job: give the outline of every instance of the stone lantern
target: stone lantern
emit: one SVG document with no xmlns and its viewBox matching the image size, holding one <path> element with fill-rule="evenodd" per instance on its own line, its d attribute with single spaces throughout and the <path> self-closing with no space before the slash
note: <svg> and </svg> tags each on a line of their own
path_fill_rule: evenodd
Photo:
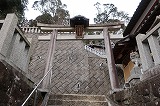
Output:
<svg viewBox="0 0 160 106">
<path fill-rule="evenodd" d="M 79 15 L 77 16 L 76 16 L 70 19 L 70 26 L 73 27 L 74 27 L 76 34 L 76 38 L 84 38 L 84 37 L 83 33 L 85 28 L 89 26 L 89 19 L 83 16 Z"/>
</svg>

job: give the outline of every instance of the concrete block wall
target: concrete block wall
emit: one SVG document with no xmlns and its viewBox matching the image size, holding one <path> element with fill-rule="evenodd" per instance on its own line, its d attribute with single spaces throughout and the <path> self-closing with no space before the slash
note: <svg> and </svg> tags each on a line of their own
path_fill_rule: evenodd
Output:
<svg viewBox="0 0 160 106">
<path fill-rule="evenodd" d="M 18 19 L 16 15 L 14 14 L 7 14 L 7 15 L 4 21 L 0 31 L 0 38 L 1 36 L 0 43 L 0 60 L 4 60 L 11 65 L 17 68 L 18 69 L 23 70 L 21 71 L 25 74 L 29 73 L 27 72 L 28 64 L 28 53 L 30 46 L 29 42 L 26 39 L 23 35 L 23 34 L 17 25 L 18 21 Z"/>
<path fill-rule="evenodd" d="M 106 94 L 109 92 L 110 88 L 109 78 L 107 66 L 105 59 L 103 59 L 95 55 L 88 52 L 84 49 L 84 45 L 82 41 L 60 41 L 56 42 L 56 51 L 53 63 L 54 65 L 53 69 L 52 84 L 52 92 L 58 94 L 97 94 L 101 95 L 102 94 Z M 101 63 L 102 65 L 102 66 L 100 65 Z"/>
<path fill-rule="evenodd" d="M 42 35 L 41 34 L 31 33 L 25 33 L 25 36 L 28 37 L 26 38 L 30 40 L 31 46 L 29 52 L 29 63 L 28 70 L 29 76 L 35 83 L 39 81 L 40 81 L 40 80 L 43 76 L 45 68 L 46 63 L 46 59 L 48 48 L 49 42 L 47 41 L 38 41 L 38 36 Z"/>
<path fill-rule="evenodd" d="M 48 48 L 47 48 L 49 44 L 49 42 L 47 41 L 39 41 L 34 50 L 35 50 L 33 54 L 31 55 L 30 60 L 29 66 L 28 70 L 30 74 L 34 80 L 34 82 L 36 82 L 40 81 L 43 76 L 44 76 L 44 72 L 46 64 L 47 52 Z"/>
<path fill-rule="evenodd" d="M 58 94 L 99 94 L 99 95 L 103 94 L 107 95 L 110 89 L 110 83 L 107 65 L 106 63 L 106 59 L 103 59 L 89 52 L 88 52 L 84 49 L 84 45 L 82 41 L 56 41 L 56 51 L 54 55 L 53 65 L 52 80 L 51 88 L 53 93 Z M 43 76 L 46 63 L 47 52 L 49 44 L 49 42 L 47 41 L 40 41 L 39 42 L 37 38 L 33 39 L 34 43 L 31 48 L 32 48 L 29 67 L 29 72 L 31 73 L 35 80 L 35 82 L 39 82 L 42 77 Z M 25 35 L 29 37 L 31 35 Z"/>
<path fill-rule="evenodd" d="M 102 59 L 98 57 L 99 58 L 95 57 L 90 57 L 88 58 L 89 64 L 89 74 L 90 72 L 89 77 L 90 75 L 89 79 L 89 83 L 90 82 L 88 86 L 89 86 L 89 93 L 93 94 L 104 95 L 102 94 L 107 95 L 111 89 L 110 83 L 109 72 L 108 74 L 108 69 L 106 61 L 106 59 Z"/>
<path fill-rule="evenodd" d="M 27 69 L 28 63 L 27 65 L 28 60 L 28 56 L 29 48 L 26 44 L 26 42 L 22 40 L 19 39 L 21 39 L 21 35 L 18 33 L 14 33 L 12 40 L 10 44 L 9 50 L 8 50 L 6 58 L 13 63 L 22 70 L 26 72 L 27 74 Z"/>
</svg>

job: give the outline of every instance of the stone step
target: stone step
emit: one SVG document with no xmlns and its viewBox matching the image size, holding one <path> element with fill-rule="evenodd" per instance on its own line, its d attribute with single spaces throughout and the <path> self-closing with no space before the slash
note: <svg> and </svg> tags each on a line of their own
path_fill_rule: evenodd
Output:
<svg viewBox="0 0 160 106">
<path fill-rule="evenodd" d="M 60 95 L 62 94 L 56 95 L 58 94 L 54 95 L 50 95 L 50 98 L 48 99 L 53 100 L 57 100 L 55 99 L 62 100 L 60 99 L 65 100 L 80 100 L 93 101 L 106 101 L 106 99 L 105 95 L 91 95 L 77 94 L 66 94 Z"/>
<path fill-rule="evenodd" d="M 51 95 L 50 95 L 47 105 L 48 106 L 108 106 L 108 104 L 104 95 L 90 95 L 74 94 L 70 94 L 56 95 L 58 94 L 54 95 L 53 94 Z"/>
<path fill-rule="evenodd" d="M 47 106 L 108 106 L 108 103 L 105 101 L 98 101 L 100 102 L 96 101 L 88 101 L 82 100 L 84 101 L 72 100 L 50 100 L 49 99 L 48 104 Z"/>
</svg>

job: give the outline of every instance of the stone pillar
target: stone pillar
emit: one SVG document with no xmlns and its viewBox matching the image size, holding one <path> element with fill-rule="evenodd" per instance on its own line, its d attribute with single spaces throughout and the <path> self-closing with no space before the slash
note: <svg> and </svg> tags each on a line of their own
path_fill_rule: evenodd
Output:
<svg viewBox="0 0 160 106">
<path fill-rule="evenodd" d="M 141 66 L 140 57 L 138 53 L 136 52 L 131 52 L 130 54 L 130 58 L 131 60 L 134 64 L 134 66 L 130 73 L 130 76 L 127 80 L 128 83 L 132 86 L 133 86 L 140 81 L 141 70 Z"/>
<path fill-rule="evenodd" d="M 52 65 L 55 50 L 55 46 L 57 34 L 57 31 L 55 30 L 54 29 L 52 35 L 51 33 L 50 44 L 48 50 L 48 56 L 47 54 L 48 57 L 47 58 L 46 65 L 44 73 L 44 77 L 48 71 L 51 70 L 53 69 L 51 69 L 53 64 Z M 44 80 L 42 84 L 42 89 L 41 90 L 45 91 L 43 92 L 48 92 L 49 88 L 50 80 L 51 82 L 52 71 L 51 71 Z"/>
<path fill-rule="evenodd" d="M 0 54 L 5 57 L 6 57 L 8 49 L 10 45 L 13 35 L 15 31 L 16 26 L 17 28 L 18 19 L 16 15 L 14 14 L 7 14 L 7 15 L 1 28 L 0 33 Z"/>
<path fill-rule="evenodd" d="M 118 88 L 119 88 L 118 77 L 116 70 L 114 58 L 111 46 L 110 38 L 108 33 L 108 29 L 106 28 L 104 28 L 103 31 L 105 45 L 105 49 L 107 57 L 107 61 L 109 72 L 110 79 L 111 85 L 112 90 L 114 90 Z"/>
<path fill-rule="evenodd" d="M 155 65 L 156 65 L 160 64 L 160 47 L 159 43 L 157 39 L 157 36 L 152 35 L 148 37 L 148 41 L 150 46 L 151 51 L 154 61 Z"/>
<path fill-rule="evenodd" d="M 142 40 L 141 39 L 146 35 L 142 34 L 138 34 L 136 38 L 137 42 L 137 44 L 140 56 L 142 64 L 143 71 L 145 71 L 150 68 L 153 67 L 154 64 L 153 61 L 150 50 L 148 43 L 149 42 L 142 42 Z"/>
</svg>

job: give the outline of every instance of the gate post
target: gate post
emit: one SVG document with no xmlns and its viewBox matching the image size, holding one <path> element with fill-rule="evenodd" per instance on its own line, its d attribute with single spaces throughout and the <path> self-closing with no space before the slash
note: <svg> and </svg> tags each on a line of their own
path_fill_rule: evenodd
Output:
<svg viewBox="0 0 160 106">
<path fill-rule="evenodd" d="M 110 37 L 109 38 L 108 28 L 104 28 L 103 31 L 104 40 L 105 44 L 105 50 L 107 57 L 107 61 L 109 72 L 111 87 L 111 89 L 114 90 L 118 88 L 119 88 L 118 77 L 116 70 L 114 58 L 113 53 L 111 46 Z"/>
<path fill-rule="evenodd" d="M 53 59 L 55 51 L 55 46 L 57 34 L 57 30 L 53 30 L 53 33 L 51 34 L 49 48 L 48 49 L 48 53 L 46 54 L 48 54 L 46 62 L 46 67 L 45 68 L 44 75 L 49 71 L 53 64 L 52 61 L 53 63 Z M 49 87 L 50 88 L 49 84 L 51 84 L 52 70 L 44 80 L 42 84 L 42 90 L 48 91 Z"/>
</svg>

